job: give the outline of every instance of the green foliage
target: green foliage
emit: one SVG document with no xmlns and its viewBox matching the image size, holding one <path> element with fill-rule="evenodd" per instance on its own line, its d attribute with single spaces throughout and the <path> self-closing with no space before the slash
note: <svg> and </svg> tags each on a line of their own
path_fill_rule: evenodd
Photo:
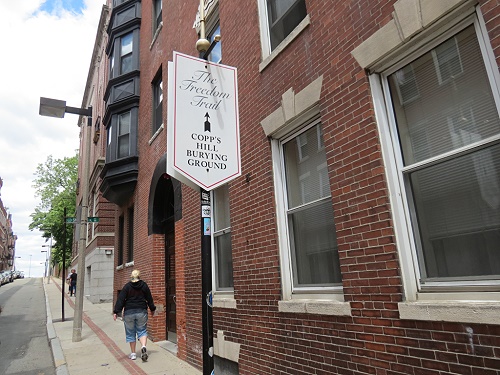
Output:
<svg viewBox="0 0 500 375">
<path fill-rule="evenodd" d="M 30 230 L 38 229 L 43 233 L 42 237 L 46 238 L 47 243 L 52 235 L 52 266 L 59 265 L 61 269 L 66 269 L 70 264 L 71 253 L 73 234 L 73 225 L 65 223 L 64 212 L 65 207 L 67 211 L 67 216 L 74 216 L 76 209 L 76 203 L 75 188 L 78 175 L 78 155 L 54 160 L 51 154 L 45 163 L 37 166 L 33 186 L 36 190 L 35 195 L 40 198 L 40 202 L 31 215 L 32 221 L 29 226 Z M 62 259 L 64 244 L 64 231 L 66 225 L 66 264 L 62 266 Z"/>
</svg>

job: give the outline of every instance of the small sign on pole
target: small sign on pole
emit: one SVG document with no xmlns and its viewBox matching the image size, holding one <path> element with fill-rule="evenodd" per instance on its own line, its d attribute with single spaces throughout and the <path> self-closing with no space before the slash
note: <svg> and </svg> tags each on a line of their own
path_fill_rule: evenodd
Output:
<svg viewBox="0 0 500 375">
<path fill-rule="evenodd" d="M 74 217 L 66 217 L 65 220 L 66 223 L 74 223 L 76 222 L 76 218 Z"/>
<path fill-rule="evenodd" d="M 91 222 L 99 222 L 99 217 L 88 217 L 88 220 L 86 221 Z"/>
</svg>

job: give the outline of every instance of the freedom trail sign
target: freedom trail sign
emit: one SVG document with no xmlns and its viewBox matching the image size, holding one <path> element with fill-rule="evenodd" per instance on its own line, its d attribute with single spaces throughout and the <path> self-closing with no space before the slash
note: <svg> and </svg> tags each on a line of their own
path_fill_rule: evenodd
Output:
<svg viewBox="0 0 500 375">
<path fill-rule="evenodd" d="M 214 63 L 187 55 L 174 52 L 173 63 L 169 63 L 167 146 L 167 173 L 192 187 L 197 186 L 209 191 L 241 175 L 238 105 L 237 76 L 236 68 Z"/>
</svg>

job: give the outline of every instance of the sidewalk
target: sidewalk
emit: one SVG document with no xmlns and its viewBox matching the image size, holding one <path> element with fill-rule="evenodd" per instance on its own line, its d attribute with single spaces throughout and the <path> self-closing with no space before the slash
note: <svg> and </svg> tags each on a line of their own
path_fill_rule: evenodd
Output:
<svg viewBox="0 0 500 375">
<path fill-rule="evenodd" d="M 174 375 L 200 375 L 202 372 L 180 360 L 172 353 L 166 349 L 167 342 L 154 343 L 148 339 L 148 348 L 149 358 L 147 362 L 142 362 L 139 354 L 137 360 L 133 361 L 127 358 L 131 348 L 126 341 L 122 319 L 112 320 L 112 303 L 93 304 L 85 298 L 83 308 L 82 341 L 76 343 L 72 342 L 74 306 L 74 298 L 70 298 L 68 294 L 64 295 L 64 309 L 65 321 L 62 323 L 61 290 L 61 279 L 52 278 L 47 285 L 47 280 L 43 278 L 47 312 L 47 330 L 56 368 L 57 375 L 78 375 L 123 374 L 146 375 L 151 374 Z M 140 348 L 139 343 L 137 347 L 138 353 Z"/>
</svg>

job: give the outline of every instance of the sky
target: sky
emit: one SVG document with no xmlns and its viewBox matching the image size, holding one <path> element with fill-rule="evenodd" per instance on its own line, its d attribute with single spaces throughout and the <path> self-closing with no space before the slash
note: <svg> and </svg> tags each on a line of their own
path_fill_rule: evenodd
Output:
<svg viewBox="0 0 500 375">
<path fill-rule="evenodd" d="M 38 230 L 30 231 L 31 216 L 40 200 L 32 186 L 37 166 L 46 162 L 48 156 L 59 159 L 76 155 L 79 145 L 78 115 L 67 114 L 64 119 L 43 117 L 38 114 L 40 97 L 44 97 L 65 100 L 68 106 L 81 107 L 100 15 L 105 0 L 19 0 L 15 1 L 1 0 L 0 4 L 2 45 L 0 93 L 0 176 L 3 180 L 3 186 L 0 191 L 2 202 L 12 216 L 14 234 L 18 236 L 16 244 L 15 263 L 16 269 L 24 271 L 26 277 L 41 277 L 44 273 L 47 247 L 42 247 L 46 242 Z"/>
</svg>

